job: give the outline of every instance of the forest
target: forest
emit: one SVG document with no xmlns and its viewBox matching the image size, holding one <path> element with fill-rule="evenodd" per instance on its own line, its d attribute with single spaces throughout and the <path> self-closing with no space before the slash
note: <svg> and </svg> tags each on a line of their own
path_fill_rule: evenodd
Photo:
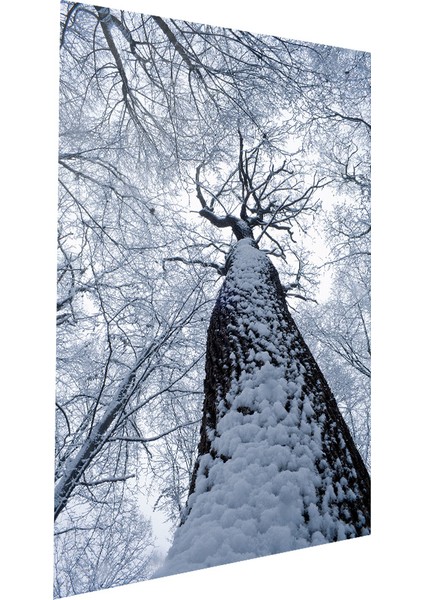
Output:
<svg viewBox="0 0 424 600">
<path fill-rule="evenodd" d="M 233 297 L 241 295 L 243 263 L 262 264 L 276 288 L 257 299 L 262 274 L 249 284 L 256 312 L 249 312 L 249 331 L 256 332 L 255 363 L 274 375 L 283 358 L 269 349 L 284 328 L 271 326 L 273 313 L 283 314 L 302 349 L 299 355 L 320 365 L 307 392 L 320 380 L 346 423 L 346 438 L 358 454 L 356 472 L 371 473 L 370 370 L 371 234 L 370 53 L 72 2 L 62 2 L 60 31 L 59 150 L 57 232 L 57 259 L 54 596 L 58 598 L 150 579 L 165 560 L 149 521 L 152 509 L 166 518 L 170 537 L 189 523 L 195 503 L 187 516 L 188 497 L 192 497 L 201 456 L 212 452 L 206 432 L 220 424 L 205 421 L 205 406 L 213 388 L 232 389 L 232 379 L 219 381 L 223 364 L 237 373 L 237 403 L 254 385 L 269 386 L 257 369 L 243 388 L 250 349 L 240 342 L 244 364 L 222 330 L 218 342 L 211 338 L 211 323 L 231 281 Z M 247 403 L 237 405 L 238 415 L 254 431 L 251 411 L 256 391 Z M 221 367 L 205 381 L 205 372 L 224 346 Z M 220 451 L 226 465 L 233 449 L 222 433 Z M 315 430 L 310 422 L 302 424 L 309 440 Z M 348 538 L 354 529 L 343 529 Z"/>
</svg>

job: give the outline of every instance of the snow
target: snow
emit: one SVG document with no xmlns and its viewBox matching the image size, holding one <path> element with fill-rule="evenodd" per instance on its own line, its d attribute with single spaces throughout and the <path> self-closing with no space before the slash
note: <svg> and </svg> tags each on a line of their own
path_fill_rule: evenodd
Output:
<svg viewBox="0 0 424 600">
<path fill-rule="evenodd" d="M 322 454 L 322 434 L 325 418 L 314 409 L 314 398 L 305 388 L 305 368 L 298 356 L 296 336 L 284 320 L 274 286 L 270 284 L 268 258 L 253 245 L 251 240 L 243 239 L 236 244 L 229 259 L 229 271 L 217 302 L 230 311 L 233 316 L 230 327 L 235 337 L 249 339 L 249 351 L 244 354 L 235 348 L 230 355 L 231 364 L 240 366 L 239 376 L 233 375 L 230 388 L 225 398 L 218 399 L 219 417 L 216 430 L 210 432 L 215 459 L 210 453 L 201 457 L 195 491 L 189 496 L 186 521 L 178 528 L 164 564 L 154 576 L 159 577 L 307 547 L 353 537 L 355 532 L 348 515 L 344 521 L 337 502 L 347 497 L 355 499 L 356 489 L 343 476 L 336 481 Z M 250 410 L 241 412 L 241 406 Z"/>
</svg>

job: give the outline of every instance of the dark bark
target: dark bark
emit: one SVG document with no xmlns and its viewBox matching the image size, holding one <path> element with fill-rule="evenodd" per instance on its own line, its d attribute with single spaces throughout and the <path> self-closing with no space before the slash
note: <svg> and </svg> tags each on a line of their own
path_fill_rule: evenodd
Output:
<svg viewBox="0 0 424 600">
<path fill-rule="evenodd" d="M 317 498 L 323 512 L 328 509 L 329 487 L 339 491 L 331 501 L 331 512 L 351 529 L 350 538 L 370 532 L 370 477 L 329 387 L 323 375 L 297 327 L 288 309 L 284 290 L 276 270 L 270 260 L 261 252 L 263 268 L 256 289 L 267 311 L 258 316 L 258 320 L 267 325 L 273 332 L 273 339 L 279 339 L 279 345 L 270 353 L 269 341 L 251 330 L 248 324 L 252 322 L 252 311 L 256 306 L 248 292 L 237 287 L 237 272 L 241 262 L 233 266 L 231 255 L 228 261 L 228 273 L 213 310 L 208 331 L 204 406 L 198 451 L 199 455 L 191 481 L 190 494 L 195 491 L 200 456 L 210 453 L 213 459 L 231 460 L 231 456 L 216 456 L 213 441 L 218 434 L 216 429 L 220 419 L 231 408 L 234 386 L 242 387 L 241 374 L 261 368 L 261 363 L 256 357 L 266 350 L 273 365 L 285 365 L 287 380 L 291 373 L 294 379 L 301 371 L 303 379 L 302 397 L 296 402 L 284 397 L 285 410 L 297 417 L 300 425 L 305 397 L 311 404 L 314 412 L 306 417 L 309 422 L 319 426 L 321 451 L 315 465 L 318 478 Z M 237 411 L 252 415 L 252 407 L 238 405 Z M 305 512 L 305 523 L 308 518 Z"/>
</svg>

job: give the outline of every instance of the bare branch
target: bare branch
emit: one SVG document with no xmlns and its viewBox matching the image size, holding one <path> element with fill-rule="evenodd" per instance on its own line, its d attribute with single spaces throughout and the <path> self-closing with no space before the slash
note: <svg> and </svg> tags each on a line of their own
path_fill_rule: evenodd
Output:
<svg viewBox="0 0 424 600">
<path fill-rule="evenodd" d="M 202 191 L 200 181 L 200 171 L 203 165 L 201 164 L 197 166 L 196 171 L 196 188 L 197 196 L 200 202 L 203 209 L 207 209 L 207 204 L 202 193 Z"/>
<path fill-rule="evenodd" d="M 198 259 L 186 259 L 182 257 L 171 257 L 163 259 L 162 264 L 165 270 L 165 262 L 175 262 L 177 261 L 182 263 L 188 265 L 198 264 L 206 268 L 212 268 L 216 270 L 219 275 L 225 275 L 225 269 L 223 265 L 219 265 L 213 262 L 208 262 Z"/>
<path fill-rule="evenodd" d="M 334 110 L 330 109 L 328 109 L 332 111 L 328 115 L 329 118 L 333 117 L 337 117 L 343 120 L 360 123 L 366 126 L 368 130 L 372 131 L 371 130 L 371 124 L 366 121 L 362 118 L 360 117 L 355 117 L 347 115 L 344 115 Z"/>
<path fill-rule="evenodd" d="M 130 475 L 119 477 L 110 477 L 89 482 L 81 481 L 79 481 L 77 485 L 87 487 L 102 485 L 106 483 L 113 483 L 126 481 L 130 479 L 135 477 L 135 474 L 130 474 Z"/>
<path fill-rule="evenodd" d="M 201 418 L 196 420 L 187 422 L 174 427 L 166 431 L 154 436 L 148 438 L 138 437 L 113 437 L 108 441 L 114 441 L 119 440 L 129 442 L 133 442 L 144 443 L 142 444 L 153 442 L 163 438 L 174 432 L 189 426 L 195 425 L 200 423 L 202 419 Z"/>
</svg>

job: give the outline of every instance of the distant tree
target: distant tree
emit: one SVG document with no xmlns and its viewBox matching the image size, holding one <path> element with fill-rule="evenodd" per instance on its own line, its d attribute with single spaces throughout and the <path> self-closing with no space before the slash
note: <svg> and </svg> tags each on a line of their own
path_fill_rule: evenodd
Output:
<svg viewBox="0 0 424 600">
<path fill-rule="evenodd" d="M 348 125 L 349 137 L 335 143 L 331 154 L 323 159 L 324 172 L 333 179 L 337 201 L 332 197 L 330 208 L 322 212 L 322 236 L 327 244 L 328 256 L 321 266 L 331 276 L 331 291 L 323 302 L 314 306 L 298 307 L 299 322 L 303 332 L 329 381 L 363 458 L 369 469 L 371 464 L 370 437 L 371 320 L 371 221 L 370 138 L 370 124 L 359 119 Z"/>
<path fill-rule="evenodd" d="M 56 598 L 112 587 L 148 579 L 155 567 L 156 560 L 150 523 L 140 515 L 139 509 L 127 501 L 118 505 L 115 511 L 100 507 L 93 520 L 81 519 L 63 525 L 56 533 L 54 596 Z"/>
</svg>

